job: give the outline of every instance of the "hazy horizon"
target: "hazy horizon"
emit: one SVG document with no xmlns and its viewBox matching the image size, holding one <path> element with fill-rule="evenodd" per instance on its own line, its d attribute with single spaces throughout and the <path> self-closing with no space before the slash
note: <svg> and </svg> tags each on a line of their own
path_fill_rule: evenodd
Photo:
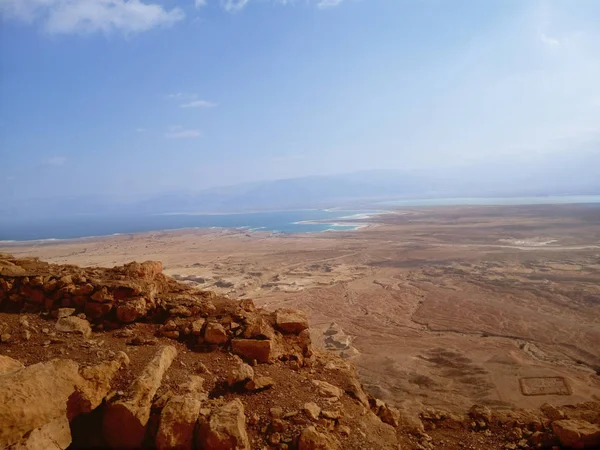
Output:
<svg viewBox="0 0 600 450">
<path fill-rule="evenodd" d="M 393 170 L 411 179 L 406 194 L 433 189 L 449 196 L 464 190 L 478 193 L 481 182 L 490 191 L 598 193 L 600 158 L 600 3 L 590 0 L 567 1 L 383 0 L 236 0 L 4 0 L 0 2 L 0 65 L 0 203 L 15 205 L 34 199 L 100 198 L 115 201 L 148 198 L 176 192 L 196 193 L 219 186 L 311 177 L 342 177 L 346 174 L 374 170 Z"/>
</svg>

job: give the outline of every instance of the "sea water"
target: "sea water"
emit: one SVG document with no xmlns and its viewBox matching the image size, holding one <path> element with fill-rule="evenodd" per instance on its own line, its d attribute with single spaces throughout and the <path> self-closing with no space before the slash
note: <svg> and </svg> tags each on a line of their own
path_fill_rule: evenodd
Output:
<svg viewBox="0 0 600 450">
<path fill-rule="evenodd" d="M 281 233 L 298 233 L 332 231 L 348 231 L 358 229 L 362 224 L 354 222 L 379 212 L 377 211 L 318 210 L 295 210 L 230 214 L 204 214 L 182 213 L 118 216 L 86 215 L 30 221 L 17 223 L 0 221 L 0 241 L 13 241 L 67 239 L 137 233 L 166 230 L 205 228 L 240 229 L 251 231 L 263 231 Z"/>
</svg>

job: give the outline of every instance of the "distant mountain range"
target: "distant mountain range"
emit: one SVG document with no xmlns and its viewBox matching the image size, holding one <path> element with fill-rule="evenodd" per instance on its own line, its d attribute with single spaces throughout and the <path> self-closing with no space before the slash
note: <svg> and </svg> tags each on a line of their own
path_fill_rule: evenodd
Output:
<svg viewBox="0 0 600 450">
<path fill-rule="evenodd" d="M 512 197 L 519 196 L 600 194 L 600 156 L 584 165 L 581 160 L 571 164 L 567 160 L 562 164 L 545 167 L 527 168 L 509 165 L 481 170 L 474 167 L 442 173 L 423 170 L 379 170 L 327 176 L 316 176 L 241 184 L 192 192 L 177 191 L 150 196 L 142 200 L 124 201 L 117 198 L 89 197 L 76 197 L 68 199 L 47 199 L 0 203 L 0 214 L 8 220 L 24 218 L 65 216 L 87 214 L 114 215 L 207 212 L 243 212 L 263 210 L 368 206 L 381 201 L 407 199 L 469 197 Z"/>
</svg>

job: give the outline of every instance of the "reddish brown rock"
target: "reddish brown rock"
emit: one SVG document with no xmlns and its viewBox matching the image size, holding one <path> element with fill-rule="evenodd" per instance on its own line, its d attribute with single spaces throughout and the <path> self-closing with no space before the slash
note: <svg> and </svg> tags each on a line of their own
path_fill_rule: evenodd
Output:
<svg viewBox="0 0 600 450">
<path fill-rule="evenodd" d="M 246 424 L 243 404 L 239 399 L 235 399 L 215 411 L 211 416 L 209 420 L 202 425 L 198 437 L 198 448 L 209 450 L 250 450 L 250 444 L 246 429 Z"/>
<path fill-rule="evenodd" d="M 117 318 L 120 322 L 125 323 L 131 323 L 146 315 L 148 311 L 146 301 L 143 297 L 136 297 L 138 298 L 131 299 L 121 304 L 117 308 Z"/>
<path fill-rule="evenodd" d="M 308 320 L 306 315 L 303 311 L 294 309 L 280 309 L 275 312 L 275 317 L 277 328 L 283 332 L 297 335 L 308 328 Z"/>
<path fill-rule="evenodd" d="M 261 363 L 265 363 L 269 362 L 273 359 L 272 352 L 272 342 L 269 340 L 243 339 L 232 339 L 232 349 L 234 353 L 248 360 L 256 360 Z"/>
<path fill-rule="evenodd" d="M 207 343 L 214 344 L 224 344 L 228 341 L 228 337 L 226 332 L 224 328 L 220 323 L 216 322 L 209 322 L 206 326 L 204 334 L 204 339 Z"/>
<path fill-rule="evenodd" d="M 590 423 L 583 420 L 571 419 L 561 420 L 552 422 L 552 429 L 562 445 L 569 448 L 578 449 L 595 449 L 600 448 L 600 425 Z"/>
<path fill-rule="evenodd" d="M 107 404 L 103 422 L 103 435 L 109 445 L 118 448 L 135 448 L 140 447 L 144 438 L 149 417 L 153 398 L 161 384 L 163 376 L 171 364 L 177 352 L 173 346 L 165 346 L 160 348 L 154 357 L 143 370 L 139 377 L 135 379 L 128 389 L 125 398 Z"/>
</svg>

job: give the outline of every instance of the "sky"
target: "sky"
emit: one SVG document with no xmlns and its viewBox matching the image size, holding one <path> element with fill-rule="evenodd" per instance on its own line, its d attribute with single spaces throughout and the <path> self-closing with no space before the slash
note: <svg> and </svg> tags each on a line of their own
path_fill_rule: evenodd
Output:
<svg viewBox="0 0 600 450">
<path fill-rule="evenodd" d="M 600 1 L 594 0 L 21 0 L 0 0 L 0 200 L 67 197 L 75 195 L 136 196 L 253 181 L 378 169 L 417 169 L 440 173 L 471 165 L 493 172 L 499 167 L 560 164 L 566 160 L 587 160 L 600 152 Z"/>
</svg>

